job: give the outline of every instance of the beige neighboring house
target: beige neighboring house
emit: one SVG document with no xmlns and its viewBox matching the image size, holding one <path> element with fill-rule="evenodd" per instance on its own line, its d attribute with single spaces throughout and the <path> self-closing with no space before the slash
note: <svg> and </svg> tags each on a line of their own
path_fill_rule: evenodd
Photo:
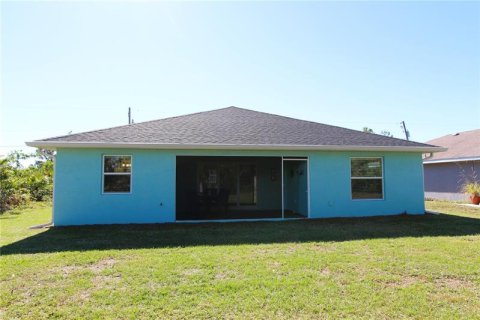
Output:
<svg viewBox="0 0 480 320">
<path fill-rule="evenodd" d="M 480 129 L 477 129 L 444 136 L 431 140 L 425 143 L 441 146 L 449 149 L 447 151 L 433 154 L 424 158 L 424 177 L 425 197 L 428 198 L 450 200 L 465 200 L 468 198 L 461 190 L 464 183 L 470 181 L 475 181 L 480 182 Z"/>
</svg>

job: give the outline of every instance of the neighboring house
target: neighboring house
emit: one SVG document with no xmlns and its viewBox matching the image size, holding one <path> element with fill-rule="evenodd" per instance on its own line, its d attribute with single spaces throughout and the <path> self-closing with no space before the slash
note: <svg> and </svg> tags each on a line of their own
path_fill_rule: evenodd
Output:
<svg viewBox="0 0 480 320">
<path fill-rule="evenodd" d="M 471 181 L 475 181 L 480 182 L 480 129 L 478 129 L 444 136 L 427 142 L 429 144 L 433 144 L 448 148 L 448 151 L 432 155 L 424 159 L 425 197 L 434 199 L 455 200 L 465 200 L 469 197 L 461 192 L 464 183 Z"/>
<path fill-rule="evenodd" d="M 56 149 L 53 222 L 56 226 L 71 225 L 126 223 L 164 223 L 182 221 L 348 217 L 424 213 L 422 153 L 444 151 L 444 148 L 399 139 L 234 107 L 216 110 L 28 142 L 29 146 Z"/>
</svg>

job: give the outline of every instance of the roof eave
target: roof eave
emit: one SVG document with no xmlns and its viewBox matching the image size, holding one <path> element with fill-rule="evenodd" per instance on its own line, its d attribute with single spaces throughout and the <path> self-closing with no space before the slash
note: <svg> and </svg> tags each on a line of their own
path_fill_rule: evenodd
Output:
<svg viewBox="0 0 480 320">
<path fill-rule="evenodd" d="M 468 157 L 448 158 L 438 159 L 428 160 L 424 160 L 423 163 L 426 164 L 446 163 L 458 162 L 475 161 L 480 161 L 480 156 L 475 156 L 477 157 Z"/>
<path fill-rule="evenodd" d="M 194 149 L 207 150 L 215 149 L 220 150 L 282 150 L 329 151 L 384 151 L 407 152 L 414 152 L 429 153 L 446 151 L 447 149 L 442 147 L 414 146 L 361 146 L 355 145 L 351 146 L 331 145 L 266 145 L 260 144 L 256 145 L 250 144 L 188 144 L 166 143 L 130 143 L 120 142 L 116 143 L 106 142 L 76 142 L 54 141 L 33 141 L 26 142 L 26 146 L 50 149 L 65 148 L 102 148 L 155 149 L 171 149 L 175 150 L 184 149 L 190 150 Z"/>
</svg>

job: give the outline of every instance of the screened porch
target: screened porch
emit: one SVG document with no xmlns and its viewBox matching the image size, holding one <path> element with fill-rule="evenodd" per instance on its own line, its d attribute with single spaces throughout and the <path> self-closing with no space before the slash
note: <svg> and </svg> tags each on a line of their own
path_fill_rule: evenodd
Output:
<svg viewBox="0 0 480 320">
<path fill-rule="evenodd" d="M 234 157 L 178 156 L 176 171 L 176 221 L 195 220 L 266 219 L 303 218 L 308 216 L 308 194 L 307 163 L 306 159 L 290 159 L 293 161 L 287 161 L 281 157 Z"/>
</svg>

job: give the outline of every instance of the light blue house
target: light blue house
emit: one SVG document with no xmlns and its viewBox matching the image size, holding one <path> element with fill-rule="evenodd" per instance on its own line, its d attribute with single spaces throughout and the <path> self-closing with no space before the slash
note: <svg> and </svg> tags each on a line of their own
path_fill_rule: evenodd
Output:
<svg viewBox="0 0 480 320">
<path fill-rule="evenodd" d="M 53 223 L 57 226 L 93 224 L 164 223 L 184 221 L 211 221 L 343 217 L 408 214 L 424 214 L 424 204 L 422 153 L 444 151 L 440 147 L 403 140 L 233 107 L 211 111 L 29 142 L 29 146 L 53 149 L 57 151 L 55 163 Z"/>
</svg>

